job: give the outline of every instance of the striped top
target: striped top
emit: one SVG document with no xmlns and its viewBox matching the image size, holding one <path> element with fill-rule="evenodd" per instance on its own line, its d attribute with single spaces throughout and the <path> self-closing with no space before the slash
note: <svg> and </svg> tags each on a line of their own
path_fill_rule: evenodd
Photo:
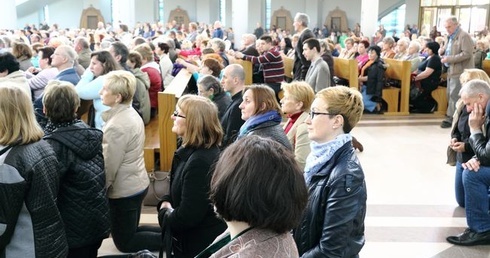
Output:
<svg viewBox="0 0 490 258">
<path fill-rule="evenodd" d="M 254 64 L 261 64 L 262 66 L 264 78 L 264 83 L 279 83 L 284 81 L 284 65 L 282 57 L 279 52 L 272 48 L 270 50 L 265 52 L 261 55 L 257 57 L 248 55 L 244 55 L 243 59 L 250 61 Z"/>
</svg>

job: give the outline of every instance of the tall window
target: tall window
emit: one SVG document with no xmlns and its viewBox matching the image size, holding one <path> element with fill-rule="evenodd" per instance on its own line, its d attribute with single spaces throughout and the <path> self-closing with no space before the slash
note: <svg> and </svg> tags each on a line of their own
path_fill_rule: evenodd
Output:
<svg viewBox="0 0 490 258">
<path fill-rule="evenodd" d="M 45 20 L 48 25 L 49 23 L 49 9 L 48 5 L 45 5 L 43 8 L 44 20 Z"/>
<path fill-rule="evenodd" d="M 477 33 L 485 28 L 486 24 L 488 24 L 489 10 L 490 5 L 488 0 L 447 0 L 443 1 L 429 0 L 421 0 L 421 16 L 420 18 L 421 30 L 427 33 L 435 26 L 440 33 L 445 34 L 444 22 L 446 17 L 453 15 L 457 17 L 462 29 L 471 33 Z"/>
<path fill-rule="evenodd" d="M 158 3 L 158 13 L 159 21 L 163 22 L 165 20 L 164 17 L 164 0 L 159 0 Z"/>
<path fill-rule="evenodd" d="M 398 36 L 404 31 L 404 27 L 406 8 L 406 4 L 402 4 L 397 8 L 383 17 L 379 20 L 379 24 L 383 25 L 386 31 L 387 36 L 392 36 L 393 34 L 397 36 Z"/>
<path fill-rule="evenodd" d="M 220 0 L 219 5 L 220 11 L 219 15 L 219 19 L 222 25 L 225 26 L 226 24 L 226 0 Z"/>
<path fill-rule="evenodd" d="M 271 19 L 271 0 L 266 0 L 265 3 L 265 16 L 266 14 L 265 21 L 266 19 L 265 25 L 265 29 L 268 30 L 270 29 Z"/>
</svg>

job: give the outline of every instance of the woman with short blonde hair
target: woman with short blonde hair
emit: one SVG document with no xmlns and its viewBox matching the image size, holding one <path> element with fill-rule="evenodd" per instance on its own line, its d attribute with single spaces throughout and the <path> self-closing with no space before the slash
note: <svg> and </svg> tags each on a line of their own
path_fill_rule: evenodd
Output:
<svg viewBox="0 0 490 258">
<path fill-rule="evenodd" d="M 306 121 L 308 125 L 308 137 L 311 141 L 311 152 L 307 158 L 304 173 L 306 183 L 309 190 L 309 199 L 307 207 L 301 222 L 294 232 L 294 236 L 298 249 L 300 257 L 357 257 L 365 242 L 364 229 L 364 221 L 366 213 L 366 203 L 367 197 L 364 173 L 351 142 L 352 138 L 350 132 L 357 124 L 361 117 L 364 110 L 361 92 L 341 85 L 324 89 L 317 93 L 316 97 L 312 104 L 310 114 Z M 344 218 L 340 222 L 338 218 Z"/>
<path fill-rule="evenodd" d="M 305 167 L 306 158 L 310 152 L 310 141 L 308 137 L 307 125 L 304 123 L 308 116 L 309 111 L 315 95 L 313 89 L 308 83 L 300 81 L 295 81 L 291 83 L 283 83 L 281 87 L 284 93 L 284 97 L 280 100 L 282 112 L 287 115 L 288 120 L 283 127 L 285 133 L 293 148 L 296 160 L 302 169 Z"/>
<path fill-rule="evenodd" d="M 162 197 L 163 201 L 158 205 L 160 226 L 165 229 L 163 239 L 172 239 L 169 246 L 165 246 L 167 257 L 194 257 L 203 250 L 220 234 L 226 229 L 226 225 L 221 219 L 217 218 L 208 196 L 212 173 L 210 169 L 219 156 L 219 146 L 222 140 L 223 134 L 217 113 L 217 108 L 211 100 L 202 96 L 190 95 L 185 95 L 178 99 L 175 111 L 172 116 L 173 123 L 172 132 L 176 133 L 182 140 L 182 144 L 175 152 L 170 173 L 170 193 Z"/>
<path fill-rule="evenodd" d="M 121 252 L 135 252 L 145 249 L 152 251 L 159 250 L 161 245 L 161 234 L 159 228 L 138 227 L 143 199 L 148 191 L 149 181 L 144 162 L 143 151 L 145 140 L 145 130 L 143 121 L 131 104 L 136 87 L 136 77 L 130 72 L 121 70 L 109 72 L 105 77 L 102 88 L 99 93 L 103 104 L 111 108 L 102 113 L 102 118 L 105 123 L 103 127 L 103 140 L 102 144 L 105 169 L 107 194 L 109 201 L 111 224 L 111 234 L 115 245 Z"/>
</svg>

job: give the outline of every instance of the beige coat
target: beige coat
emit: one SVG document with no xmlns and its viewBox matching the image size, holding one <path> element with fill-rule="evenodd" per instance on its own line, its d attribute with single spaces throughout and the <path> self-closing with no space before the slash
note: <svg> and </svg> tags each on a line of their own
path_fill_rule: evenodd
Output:
<svg viewBox="0 0 490 258">
<path fill-rule="evenodd" d="M 30 86 L 29 85 L 28 81 L 24 72 L 20 70 L 11 73 L 4 77 L 0 77 L 0 86 L 8 86 L 17 87 L 23 90 L 28 94 L 30 100 L 31 98 L 32 100 L 32 95 Z"/>
<path fill-rule="evenodd" d="M 103 149 L 106 177 L 106 186 L 108 190 L 108 197 L 114 199 L 131 196 L 144 190 L 148 187 L 149 181 L 145 167 L 144 160 L 143 151 L 145 139 L 145 133 L 143 121 L 136 111 L 129 105 L 119 104 L 108 110 L 102 113 L 102 118 L 105 122 L 103 129 Z"/>
<path fill-rule="evenodd" d="M 452 43 L 451 48 L 451 55 L 447 56 L 446 57 L 449 64 L 448 77 L 457 77 L 459 80 L 459 76 L 463 73 L 465 69 L 474 68 L 474 61 L 473 54 L 474 44 L 472 39 L 470 35 L 459 28 L 458 32 L 455 36 Z"/>
<path fill-rule="evenodd" d="M 308 112 L 303 112 L 293 125 L 287 134 L 287 137 L 293 147 L 293 150 L 295 155 L 295 159 L 302 169 L 305 167 L 306 159 L 310 152 L 310 140 L 308 137 L 307 125 L 305 122 L 308 116 Z M 284 126 L 283 129 L 287 126 L 288 120 Z"/>
</svg>

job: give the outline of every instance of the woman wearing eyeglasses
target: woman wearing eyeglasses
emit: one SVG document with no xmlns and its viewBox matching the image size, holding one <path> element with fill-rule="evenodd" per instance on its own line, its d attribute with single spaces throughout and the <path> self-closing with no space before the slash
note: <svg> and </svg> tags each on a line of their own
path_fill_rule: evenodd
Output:
<svg viewBox="0 0 490 258">
<path fill-rule="evenodd" d="M 172 116 L 173 123 L 172 132 L 176 133 L 181 139 L 181 146 L 175 151 L 170 174 L 170 194 L 163 196 L 163 200 L 159 205 L 159 222 L 164 235 L 164 246 L 167 258 L 176 257 L 193 257 L 203 250 L 219 235 L 227 228 L 223 220 L 217 218 L 208 196 L 211 177 L 210 168 L 219 156 L 219 145 L 222 140 L 223 134 L 217 113 L 217 108 L 210 99 L 201 96 L 189 95 L 184 95 L 177 101 L 176 110 Z"/>
<path fill-rule="evenodd" d="M 351 142 L 352 138 L 350 132 L 360 119 L 364 108 L 361 94 L 357 91 L 344 86 L 337 86 L 324 89 L 317 93 L 311 107 L 310 116 L 305 120 L 308 127 L 308 136 L 311 141 L 311 151 L 306 161 L 305 172 L 305 180 L 310 193 L 307 208 L 299 225 L 294 231 L 294 237 L 301 257 L 357 257 L 365 242 L 364 233 L 364 222 L 366 210 L 366 189 L 363 171 Z"/>
</svg>

